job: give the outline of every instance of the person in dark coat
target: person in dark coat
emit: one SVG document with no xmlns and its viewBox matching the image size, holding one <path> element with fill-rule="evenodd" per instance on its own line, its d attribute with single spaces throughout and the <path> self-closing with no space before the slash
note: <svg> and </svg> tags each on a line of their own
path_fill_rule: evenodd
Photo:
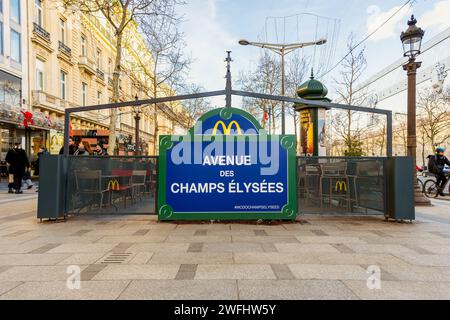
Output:
<svg viewBox="0 0 450 320">
<path fill-rule="evenodd" d="M 35 167 L 34 174 L 35 176 L 39 176 L 39 167 L 40 159 L 43 154 L 48 154 L 48 152 L 46 148 L 45 147 L 41 147 L 37 155 L 37 160 L 35 162 Z"/>
<path fill-rule="evenodd" d="M 74 142 L 72 138 L 69 138 L 69 155 L 74 155 L 75 152 L 78 148 L 79 141 L 75 142 Z M 64 154 L 64 147 L 65 146 L 61 147 L 59 154 L 61 155 Z"/>
<path fill-rule="evenodd" d="M 9 173 L 14 174 L 14 185 L 15 193 L 17 194 L 24 193 L 21 191 L 22 181 L 25 174 L 26 169 L 30 168 L 30 164 L 26 153 L 21 147 L 21 142 L 16 142 L 14 148 L 9 150 L 7 154 L 5 159 L 9 166 Z M 13 191 L 10 188 L 9 192 Z"/>
</svg>

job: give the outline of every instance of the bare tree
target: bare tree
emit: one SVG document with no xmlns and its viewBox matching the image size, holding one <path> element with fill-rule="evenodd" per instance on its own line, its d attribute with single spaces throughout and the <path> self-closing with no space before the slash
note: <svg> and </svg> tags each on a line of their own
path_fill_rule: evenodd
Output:
<svg viewBox="0 0 450 320">
<path fill-rule="evenodd" d="M 139 17 L 138 20 L 143 37 L 152 55 L 153 62 L 151 68 L 147 66 L 142 65 L 137 70 L 144 73 L 150 79 L 149 86 L 151 96 L 155 97 L 173 94 L 173 88 L 181 86 L 184 81 L 186 72 L 187 72 L 191 62 L 190 58 L 185 55 L 183 51 L 186 45 L 184 41 L 184 35 L 179 29 L 179 25 L 181 21 L 181 17 L 176 14 L 176 6 L 182 2 L 175 0 L 166 1 L 164 8 L 165 15 L 161 16 L 157 19 L 148 19 L 144 17 Z M 158 130 L 159 128 L 158 121 L 158 104 L 153 104 L 154 132 L 155 146 L 154 151 L 155 155 L 157 151 Z M 168 105 L 173 106 L 169 103 Z"/>
<path fill-rule="evenodd" d="M 186 113 L 188 118 L 188 123 L 187 121 L 188 129 L 192 127 L 197 119 L 203 114 L 211 109 L 210 103 L 204 98 L 198 98 L 196 99 L 191 99 L 182 101 L 183 108 Z M 204 88 L 196 84 L 188 84 L 184 86 L 183 91 L 193 94 L 203 92 L 206 90 Z"/>
<path fill-rule="evenodd" d="M 263 51 L 254 70 L 241 71 L 237 82 L 241 85 L 242 89 L 246 91 L 270 94 L 279 96 L 281 88 L 281 69 L 279 61 L 273 55 L 266 51 Z M 243 98 L 243 107 L 249 112 L 257 118 L 261 118 L 267 112 L 269 115 L 270 126 L 268 131 L 274 133 L 277 126 L 276 121 L 280 115 L 279 107 L 281 106 L 281 102 L 270 100 L 261 99 Z M 263 121 L 263 127 L 266 127 L 266 121 Z"/>
<path fill-rule="evenodd" d="M 112 102 L 119 101 L 120 88 L 119 85 L 120 75 L 122 71 L 122 49 L 125 47 L 123 42 L 125 34 L 129 31 L 129 27 L 132 22 L 141 19 L 146 19 L 150 20 L 169 14 L 166 10 L 167 0 L 62 0 L 63 4 L 70 10 L 79 11 L 86 14 L 101 14 L 106 20 L 110 28 L 112 28 L 115 41 L 115 45 L 116 55 L 114 61 L 114 70 L 112 79 L 113 85 Z M 111 112 L 109 132 L 108 154 L 114 154 L 116 141 L 117 108 L 112 108 Z"/>
<path fill-rule="evenodd" d="M 353 48 L 355 39 L 353 33 L 348 37 L 347 46 L 350 53 L 342 62 L 342 70 L 340 73 L 340 79 L 335 81 L 338 87 L 337 93 L 341 101 L 349 105 L 361 105 L 365 104 L 367 97 L 366 91 L 362 90 L 356 90 L 357 85 L 364 72 L 367 65 L 363 49 L 357 52 Z M 362 155 L 362 143 L 360 137 L 364 130 L 360 122 L 360 113 L 349 110 L 343 112 L 341 111 L 335 112 L 332 124 L 333 129 L 338 139 L 342 140 L 346 148 L 345 155 L 352 156 L 357 156 Z"/>
<path fill-rule="evenodd" d="M 419 117 L 421 120 L 419 124 L 424 135 L 427 139 L 430 147 L 432 150 L 436 146 L 446 142 L 450 137 L 450 86 L 441 92 L 438 92 L 432 89 L 428 89 L 422 90 L 419 94 L 418 108 L 419 110 Z"/>
<path fill-rule="evenodd" d="M 297 97 L 297 89 L 305 80 L 307 72 L 307 64 L 308 60 L 303 57 L 299 54 L 291 53 L 294 55 L 287 61 L 286 80 L 286 91 L 287 95 L 293 97 Z M 298 130 L 299 124 L 299 115 L 297 111 L 292 107 L 288 107 L 288 114 L 292 115 L 294 123 L 294 134 L 298 143 L 299 140 L 299 134 Z M 297 143 L 297 149 L 301 145 Z"/>
</svg>

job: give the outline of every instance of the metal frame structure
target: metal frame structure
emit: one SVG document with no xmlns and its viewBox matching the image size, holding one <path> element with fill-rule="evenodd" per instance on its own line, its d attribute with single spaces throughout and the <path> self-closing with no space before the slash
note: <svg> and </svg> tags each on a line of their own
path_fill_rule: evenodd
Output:
<svg viewBox="0 0 450 320">
<path fill-rule="evenodd" d="M 309 100 L 305 99 L 251 92 L 235 90 L 232 90 L 230 64 L 231 60 L 230 51 L 227 51 L 227 58 L 224 60 L 227 62 L 226 85 L 225 90 L 213 91 L 198 93 L 147 99 L 95 105 L 71 108 L 65 109 L 64 122 L 64 155 L 69 156 L 69 134 L 70 114 L 78 112 L 125 107 L 136 107 L 167 102 L 202 98 L 225 95 L 226 107 L 231 107 L 231 99 L 232 95 L 285 102 L 304 104 L 321 107 L 356 111 L 386 115 L 386 124 L 387 146 L 386 153 L 388 157 L 392 157 L 392 110 L 378 109 L 326 102 Z"/>
</svg>

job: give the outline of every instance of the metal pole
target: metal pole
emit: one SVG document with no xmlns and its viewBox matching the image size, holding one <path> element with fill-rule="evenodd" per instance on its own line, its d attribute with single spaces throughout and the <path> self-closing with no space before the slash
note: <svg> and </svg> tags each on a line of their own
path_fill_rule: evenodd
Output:
<svg viewBox="0 0 450 320">
<path fill-rule="evenodd" d="M 63 152 L 64 156 L 68 156 L 69 154 L 69 144 L 70 118 L 70 111 L 66 109 L 65 111 L 64 120 L 64 147 Z"/>
<path fill-rule="evenodd" d="M 407 101 L 407 155 L 413 159 L 413 167 L 412 171 L 414 188 L 414 201 L 416 205 L 429 205 L 431 204 L 430 200 L 424 197 L 420 188 L 417 181 L 416 164 L 416 77 L 417 69 L 421 66 L 421 62 L 416 62 L 414 58 L 410 58 L 408 62 L 403 67 L 404 70 L 407 71 L 408 82 Z"/>
<path fill-rule="evenodd" d="M 281 55 L 281 75 L 282 79 L 281 84 L 281 95 L 284 96 L 285 94 L 285 63 L 284 58 L 285 54 L 284 47 L 282 47 L 280 51 Z M 284 135 L 285 133 L 285 103 L 286 102 L 282 101 L 282 105 L 281 114 L 282 117 L 281 122 L 281 134 Z"/>
<path fill-rule="evenodd" d="M 134 119 L 135 119 L 135 155 L 140 155 L 140 141 L 139 132 L 140 118 L 140 112 L 138 111 L 136 111 Z"/>
<path fill-rule="evenodd" d="M 387 154 L 386 152 L 387 157 L 392 157 L 392 112 L 388 112 L 386 115 L 386 121 L 387 133 L 386 131 L 387 139 Z"/>
<path fill-rule="evenodd" d="M 226 90 L 225 88 L 226 94 L 226 107 L 230 108 L 231 106 L 231 96 L 232 88 L 231 79 L 230 62 L 232 61 L 231 56 L 231 51 L 227 51 L 227 57 L 225 60 L 227 63 L 226 82 Z"/>
</svg>

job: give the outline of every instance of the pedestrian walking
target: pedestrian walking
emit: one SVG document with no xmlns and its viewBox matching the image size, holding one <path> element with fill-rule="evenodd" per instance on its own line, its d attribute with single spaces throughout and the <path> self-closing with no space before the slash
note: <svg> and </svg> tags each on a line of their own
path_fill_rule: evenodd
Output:
<svg viewBox="0 0 450 320">
<path fill-rule="evenodd" d="M 26 170 L 30 169 L 30 164 L 26 153 L 21 146 L 21 142 L 16 142 L 14 148 L 10 149 L 7 154 L 5 159 L 9 166 L 9 173 L 13 175 L 14 179 L 13 188 L 15 189 L 15 193 L 19 194 L 24 192 L 21 190 L 22 184 L 22 180 L 25 175 Z M 8 192 L 13 193 L 11 186 Z"/>
</svg>

